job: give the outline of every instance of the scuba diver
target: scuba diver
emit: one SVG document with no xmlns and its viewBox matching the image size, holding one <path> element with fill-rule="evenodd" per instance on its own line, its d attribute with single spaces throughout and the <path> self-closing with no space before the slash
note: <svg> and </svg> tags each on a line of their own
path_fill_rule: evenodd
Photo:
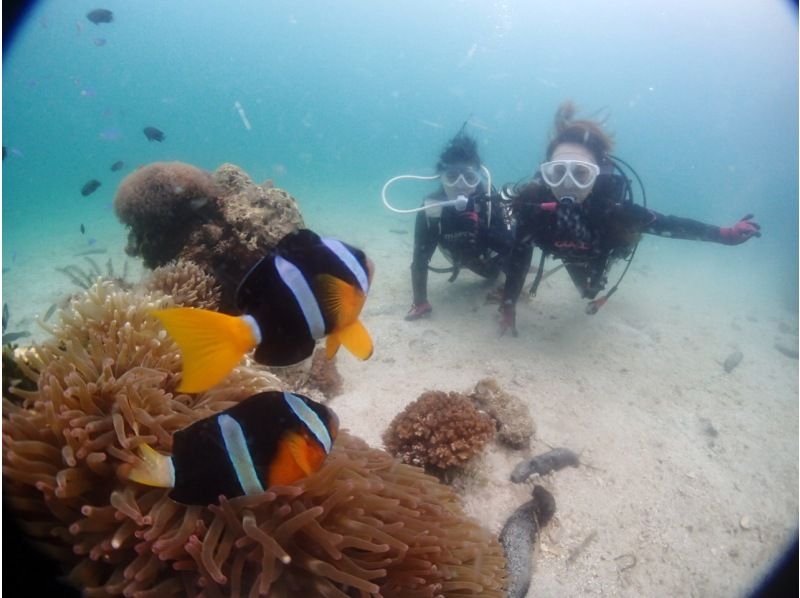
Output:
<svg viewBox="0 0 800 598">
<path fill-rule="evenodd" d="M 517 335 L 515 306 L 531 264 L 534 245 L 542 250 L 540 265 L 530 291 L 534 296 L 543 273 L 544 259 L 548 255 L 561 260 L 582 297 L 590 300 L 585 312 L 595 314 L 616 290 L 628 268 L 642 233 L 674 238 L 706 241 L 729 245 L 741 244 L 754 236 L 761 237 L 760 227 L 749 214 L 731 227 L 720 227 L 685 218 L 664 215 L 647 208 L 643 185 L 633 169 L 611 153 L 613 141 L 597 121 L 573 119 L 577 108 L 568 100 L 557 109 L 554 132 L 547 148 L 546 159 L 533 180 L 502 191 L 501 195 L 512 201 L 517 224 L 514 244 L 508 262 L 502 300 L 500 332 Z M 598 299 L 598 294 L 605 288 L 609 267 L 618 258 L 628 262 L 621 276 L 609 292 Z M 619 164 L 626 166 L 639 181 L 645 205 L 634 203 L 631 183 Z"/>
<path fill-rule="evenodd" d="M 499 195 L 492 192 L 490 172 L 482 163 L 478 153 L 476 141 L 464 132 L 465 123 L 457 135 L 450 140 L 439 156 L 435 176 L 426 177 L 411 175 L 401 175 L 389 180 L 384 186 L 383 201 L 389 209 L 402 213 L 417 212 L 411 273 L 413 296 L 412 306 L 404 319 L 414 320 L 430 315 L 432 308 L 427 295 L 428 271 L 451 273 L 449 281 L 454 281 L 463 267 L 489 280 L 494 280 L 503 269 L 513 241 L 513 221 L 509 202 L 501 202 Z M 422 207 L 411 210 L 398 210 L 389 205 L 385 195 L 386 188 L 395 181 L 403 178 L 437 180 L 441 183 L 438 189 L 424 199 Z M 453 266 L 443 269 L 431 267 L 429 263 L 437 247 Z"/>
</svg>

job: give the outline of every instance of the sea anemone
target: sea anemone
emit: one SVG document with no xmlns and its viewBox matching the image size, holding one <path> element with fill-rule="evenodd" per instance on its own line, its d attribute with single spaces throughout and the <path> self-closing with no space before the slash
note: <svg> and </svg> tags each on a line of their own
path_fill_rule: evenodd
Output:
<svg viewBox="0 0 800 598">
<path fill-rule="evenodd" d="M 214 310 L 219 309 L 221 290 L 214 278 L 193 262 L 186 260 L 179 260 L 155 269 L 144 281 L 144 287 L 148 290 L 165 294 L 171 296 L 176 305 Z"/>
<path fill-rule="evenodd" d="M 70 570 L 69 577 L 88 596 L 293 596 L 502 596 L 505 580 L 504 558 L 498 541 L 463 513 L 453 492 L 419 469 L 397 463 L 388 455 L 341 431 L 332 452 L 320 470 L 292 486 L 274 487 L 261 494 L 225 500 L 214 506 L 184 506 L 169 499 L 167 489 L 146 487 L 129 481 L 126 474 L 143 442 L 169 454 L 174 432 L 261 391 L 280 388 L 278 379 L 255 367 L 239 366 L 219 387 L 195 396 L 176 393 L 180 369 L 179 351 L 150 312 L 174 303 L 170 298 L 123 291 L 105 281 L 74 300 L 50 331 L 54 336 L 17 363 L 25 376 L 36 383 L 35 390 L 11 389 L 22 405 L 3 398 L 3 468 L 5 497 L 19 515 L 27 532 Z"/>
<path fill-rule="evenodd" d="M 481 451 L 494 434 L 495 426 L 491 418 L 476 409 L 466 396 L 453 392 L 427 391 L 395 417 L 383 435 L 383 441 L 387 450 L 405 463 L 421 466 L 438 474 L 452 466 L 461 466 Z"/>
</svg>

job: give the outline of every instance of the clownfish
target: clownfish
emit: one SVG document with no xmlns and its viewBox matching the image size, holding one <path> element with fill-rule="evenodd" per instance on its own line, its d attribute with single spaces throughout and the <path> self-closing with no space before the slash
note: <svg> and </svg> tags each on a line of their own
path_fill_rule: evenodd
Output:
<svg viewBox="0 0 800 598">
<path fill-rule="evenodd" d="M 172 489 L 168 495 L 175 501 L 183 504 L 204 505 L 217 503 L 220 495 L 230 498 L 261 493 L 271 486 L 291 484 L 317 471 L 331 450 L 338 431 L 338 418 L 330 409 L 302 395 L 288 392 L 269 391 L 253 395 L 231 408 L 196 422 L 174 434 L 172 456 L 161 454 L 145 443 L 140 448 L 141 461 L 129 471 L 128 478 L 136 483 Z"/>
<path fill-rule="evenodd" d="M 247 352 L 255 348 L 255 360 L 263 365 L 278 366 L 294 365 L 312 355 L 316 340 L 327 336 L 326 352 L 330 360 L 342 345 L 363 361 L 371 356 L 373 348 L 369 334 L 358 318 L 366 299 L 372 277 L 372 263 L 362 251 L 335 239 L 322 238 L 305 228 L 286 236 L 244 276 L 236 292 L 237 306 L 244 315 L 237 317 L 197 308 L 174 308 L 153 312 L 182 350 L 183 374 L 178 390 L 182 392 L 201 392 L 221 382 Z"/>
</svg>

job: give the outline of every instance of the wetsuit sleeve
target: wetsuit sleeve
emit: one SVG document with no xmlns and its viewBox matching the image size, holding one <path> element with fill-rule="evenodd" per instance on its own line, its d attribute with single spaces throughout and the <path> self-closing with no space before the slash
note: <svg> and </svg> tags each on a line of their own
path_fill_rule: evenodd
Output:
<svg viewBox="0 0 800 598">
<path fill-rule="evenodd" d="M 412 273 L 413 303 L 417 305 L 427 302 L 427 280 L 428 266 L 438 243 L 439 232 L 438 219 L 429 219 L 425 211 L 417 212 L 415 228 L 414 247 L 411 269 Z"/>
<path fill-rule="evenodd" d="M 694 220 L 675 216 L 665 215 L 635 204 L 630 204 L 625 207 L 623 218 L 632 229 L 644 233 L 679 239 L 707 241 L 712 242 L 721 242 L 722 238 L 719 227 Z"/>
<path fill-rule="evenodd" d="M 516 304 L 523 287 L 525 279 L 531 265 L 534 247 L 532 243 L 526 243 L 516 240 L 513 246 L 506 265 L 506 277 L 503 295 L 503 301 Z"/>
</svg>

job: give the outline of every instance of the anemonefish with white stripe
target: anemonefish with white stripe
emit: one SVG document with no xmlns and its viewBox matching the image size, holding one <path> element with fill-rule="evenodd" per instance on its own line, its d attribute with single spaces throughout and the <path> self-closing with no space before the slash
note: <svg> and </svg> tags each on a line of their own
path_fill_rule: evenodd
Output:
<svg viewBox="0 0 800 598">
<path fill-rule="evenodd" d="M 253 395 L 231 408 L 196 422 L 173 435 L 172 456 L 161 454 L 148 445 L 140 446 L 141 461 L 129 470 L 128 477 L 132 481 L 152 486 L 172 488 L 168 496 L 179 503 L 201 505 L 217 503 L 220 495 L 230 498 L 260 493 L 275 485 L 289 485 L 317 471 L 331 450 L 338 431 L 338 417 L 325 406 L 297 393 L 271 391 Z"/>
<path fill-rule="evenodd" d="M 360 359 L 369 359 L 373 350 L 372 342 L 366 329 L 358 319 L 368 293 L 373 271 L 372 263 L 362 251 L 335 239 L 322 238 L 305 228 L 286 236 L 244 276 L 237 291 L 237 304 L 243 315 L 238 317 L 195 308 L 174 308 L 154 312 L 183 352 L 183 375 L 177 390 L 184 392 L 201 392 L 222 381 L 247 352 L 255 348 L 255 361 L 266 365 L 284 366 L 298 363 L 312 355 L 316 340 L 327 336 L 327 356 L 332 359 L 341 344 Z"/>
</svg>

